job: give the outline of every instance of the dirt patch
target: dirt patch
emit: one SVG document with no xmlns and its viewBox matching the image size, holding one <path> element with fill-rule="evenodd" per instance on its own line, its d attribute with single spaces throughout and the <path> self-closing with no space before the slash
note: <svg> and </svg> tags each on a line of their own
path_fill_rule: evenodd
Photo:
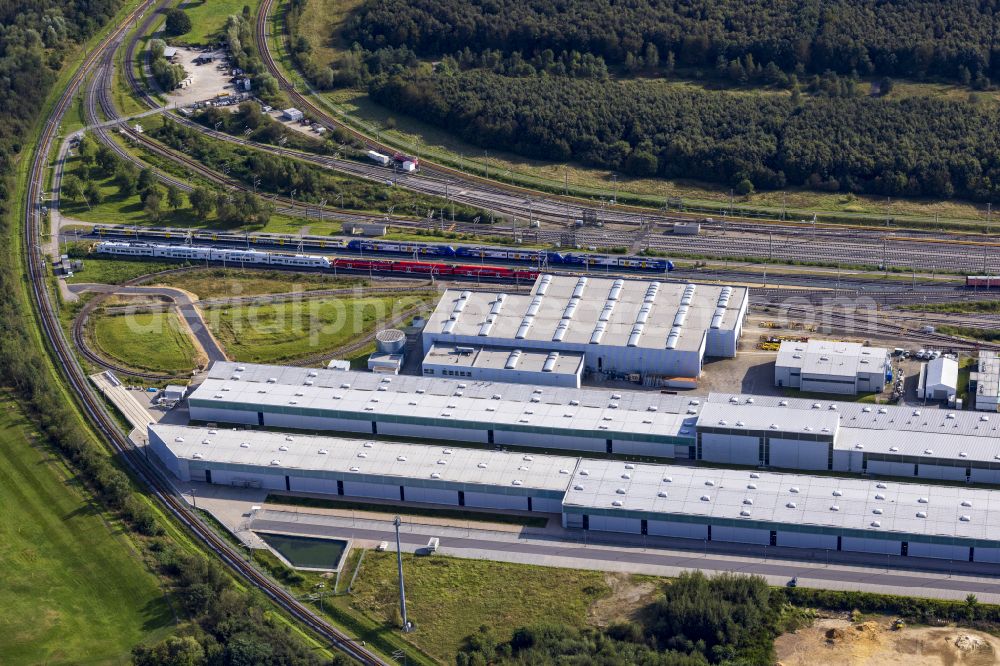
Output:
<svg viewBox="0 0 1000 666">
<path fill-rule="evenodd" d="M 1000 640 L 985 633 L 953 627 L 936 628 L 926 627 L 908 627 L 898 630 L 892 630 L 890 617 L 855 624 L 845 619 L 818 619 L 811 627 L 778 637 L 775 644 L 778 660 L 782 666 L 813 666 L 818 663 L 827 666 L 894 666 L 905 662 L 906 666 L 991 666 L 1000 662 Z"/>
<path fill-rule="evenodd" d="M 605 575 L 605 581 L 610 589 L 610 593 L 594 602 L 588 610 L 588 619 L 590 624 L 597 626 L 606 626 L 614 622 L 634 619 L 638 611 L 653 601 L 659 592 L 657 582 L 626 574 L 612 572 Z"/>
</svg>

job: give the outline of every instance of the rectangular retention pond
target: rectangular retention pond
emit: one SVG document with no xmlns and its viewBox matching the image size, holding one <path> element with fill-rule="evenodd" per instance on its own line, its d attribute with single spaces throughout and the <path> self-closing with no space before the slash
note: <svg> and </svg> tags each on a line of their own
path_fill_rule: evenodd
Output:
<svg viewBox="0 0 1000 666">
<path fill-rule="evenodd" d="M 258 536 L 270 547 L 283 557 L 286 561 L 296 568 L 311 569 L 336 570 L 340 568 L 341 560 L 348 546 L 348 541 L 344 540 L 258 532 Z"/>
</svg>

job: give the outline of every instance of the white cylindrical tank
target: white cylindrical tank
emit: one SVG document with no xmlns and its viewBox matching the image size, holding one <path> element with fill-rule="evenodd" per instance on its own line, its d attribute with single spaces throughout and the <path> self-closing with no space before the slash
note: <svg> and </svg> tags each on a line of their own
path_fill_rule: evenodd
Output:
<svg viewBox="0 0 1000 666">
<path fill-rule="evenodd" d="M 382 353 L 391 354 L 399 354 L 403 352 L 406 340 L 406 336 L 404 332 L 398 329 L 385 329 L 376 333 L 375 339 L 377 351 Z"/>
</svg>

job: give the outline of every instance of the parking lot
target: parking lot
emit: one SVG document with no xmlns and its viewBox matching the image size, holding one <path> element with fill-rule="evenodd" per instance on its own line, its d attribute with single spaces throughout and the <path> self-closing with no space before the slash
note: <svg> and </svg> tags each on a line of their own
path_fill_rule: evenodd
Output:
<svg viewBox="0 0 1000 666">
<path fill-rule="evenodd" d="M 195 60 L 208 54 L 204 50 L 178 47 L 175 62 L 183 66 L 187 75 L 184 86 L 168 93 L 169 101 L 179 107 L 188 106 L 198 102 L 214 99 L 221 94 L 235 92 L 233 85 L 230 81 L 231 77 L 223 54 L 219 52 L 210 53 L 214 57 L 213 61 L 195 64 Z"/>
</svg>

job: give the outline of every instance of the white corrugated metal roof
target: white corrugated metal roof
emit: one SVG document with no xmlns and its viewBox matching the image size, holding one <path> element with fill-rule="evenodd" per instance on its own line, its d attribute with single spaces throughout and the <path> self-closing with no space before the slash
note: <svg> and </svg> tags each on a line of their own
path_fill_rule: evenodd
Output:
<svg viewBox="0 0 1000 666">
<path fill-rule="evenodd" d="M 693 437 L 697 406 L 687 397 L 650 392 L 562 388 L 484 381 L 442 379 L 418 376 L 384 377 L 371 373 L 217 362 L 208 371 L 209 377 L 189 396 L 191 401 L 238 403 L 245 411 L 257 411 L 258 405 L 314 410 L 334 410 L 370 420 L 376 415 L 395 416 L 411 419 L 462 422 L 489 425 L 535 426 L 539 428 L 566 431 L 606 432 L 609 437 L 616 433 L 671 437 Z"/>
<path fill-rule="evenodd" d="M 566 506 L 612 510 L 630 510 L 675 515 L 851 529 L 872 532 L 1000 540 L 1000 492 L 975 488 L 825 477 L 821 476 L 684 467 L 673 465 L 632 464 L 619 461 L 582 459 L 564 500 Z"/>
<path fill-rule="evenodd" d="M 578 458 L 436 445 L 412 444 L 336 437 L 293 435 L 275 432 L 153 424 L 148 429 L 162 439 L 176 457 L 201 464 L 220 463 L 285 470 L 289 473 L 315 471 L 396 477 L 400 479 L 434 480 L 442 483 L 471 484 L 559 491 L 565 490 Z"/>
<path fill-rule="evenodd" d="M 956 390 L 958 381 L 958 363 L 955 359 L 944 357 L 940 357 L 927 362 L 927 367 L 925 381 L 925 386 L 930 389 L 939 388 L 947 388 L 954 394 Z"/>
<path fill-rule="evenodd" d="M 679 315 L 683 322 L 674 346 L 679 350 L 694 350 L 700 347 L 706 331 L 714 323 L 718 328 L 732 329 L 739 324 L 737 314 L 746 297 L 746 288 L 703 284 L 691 290 L 686 283 L 656 282 L 645 280 L 590 277 L 541 276 L 530 295 L 499 294 L 491 292 L 446 291 L 424 330 L 428 336 L 437 334 L 485 337 L 505 345 L 519 339 L 570 344 L 601 344 L 607 346 L 628 346 L 631 337 L 633 347 L 666 349 L 673 322 Z M 640 318 L 645 322 L 641 336 L 632 337 L 634 326 Z M 495 304 L 500 296 L 504 296 L 502 310 L 496 311 Z M 717 309 L 723 310 L 721 317 L 715 317 Z M 456 303 L 462 303 L 462 309 L 456 312 Z M 492 316 L 492 323 L 483 327 Z"/>
<path fill-rule="evenodd" d="M 799 368 L 803 374 L 831 377 L 856 377 L 858 373 L 876 373 L 884 371 L 888 350 L 880 347 L 867 347 L 857 343 L 812 339 L 807 342 L 782 341 L 775 364 L 779 367 Z"/>
</svg>

